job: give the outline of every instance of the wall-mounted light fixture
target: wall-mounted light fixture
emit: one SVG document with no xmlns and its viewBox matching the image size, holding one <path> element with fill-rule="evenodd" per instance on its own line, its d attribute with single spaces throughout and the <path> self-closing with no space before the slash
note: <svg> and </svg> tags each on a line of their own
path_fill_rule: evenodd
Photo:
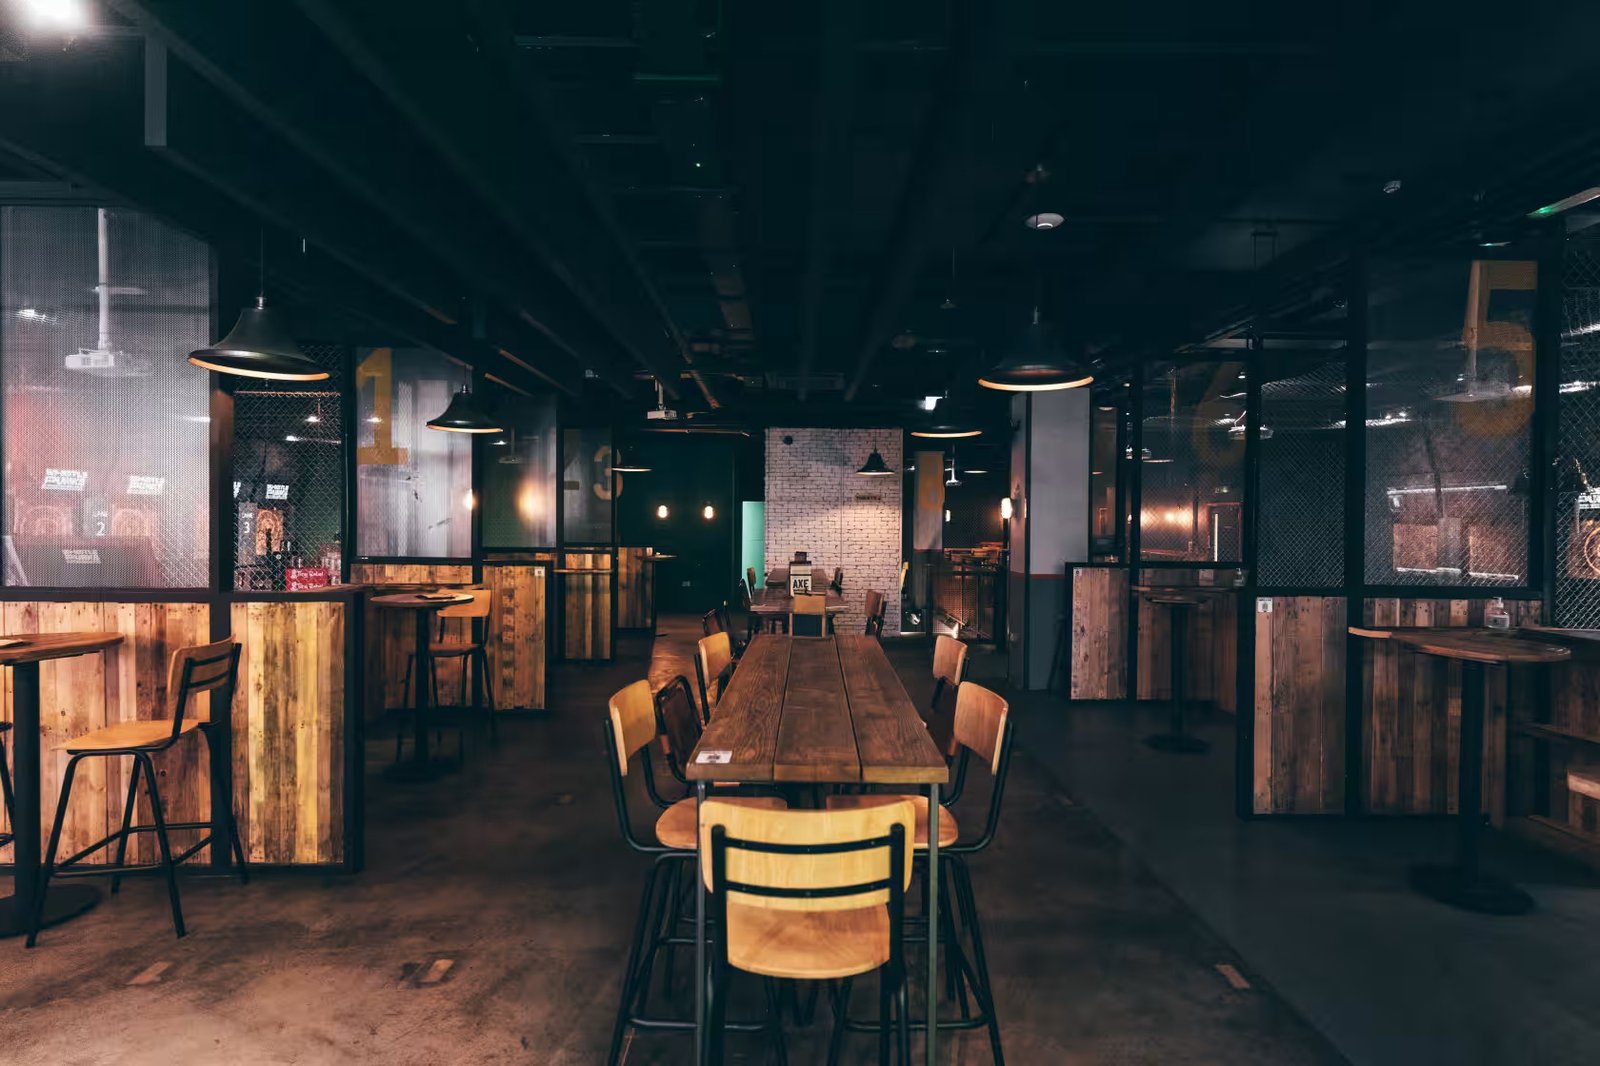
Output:
<svg viewBox="0 0 1600 1066">
<path fill-rule="evenodd" d="M 713 505 L 708 502 L 703 508 L 702 513 L 705 520 L 709 521 L 715 519 L 715 509 Z"/>
<path fill-rule="evenodd" d="M 1009 520 L 1013 517 L 1014 509 L 1013 500 L 1009 497 L 1003 497 L 1000 502 L 1000 516 L 1002 520 Z"/>
<path fill-rule="evenodd" d="M 945 509 L 944 514 L 944 520 L 947 524 L 951 519 L 951 512 L 949 509 Z"/>
<path fill-rule="evenodd" d="M 669 506 L 663 503 L 657 506 L 655 510 L 656 517 L 661 520 L 666 520 L 669 516 Z"/>
</svg>

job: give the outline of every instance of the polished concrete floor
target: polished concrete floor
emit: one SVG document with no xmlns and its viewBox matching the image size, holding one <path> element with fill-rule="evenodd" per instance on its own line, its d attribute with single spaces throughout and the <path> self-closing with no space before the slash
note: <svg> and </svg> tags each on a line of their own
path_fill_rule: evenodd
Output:
<svg viewBox="0 0 1600 1066">
<path fill-rule="evenodd" d="M 633 677 L 689 673 L 690 625 L 665 619 L 661 638 L 625 637 L 613 665 L 560 667 L 554 675 L 551 712 L 505 723 L 499 749 L 475 749 L 464 772 L 424 786 L 391 785 L 374 776 L 393 750 L 381 733 L 370 742 L 368 869 L 359 876 L 267 875 L 246 886 L 195 877 L 183 889 L 190 936 L 174 940 L 158 883 L 138 880 L 80 920 L 47 932 L 36 950 L 0 941 L 0 1063 L 126 1066 L 165 1064 L 587 1064 L 604 1062 L 620 969 L 646 864 L 619 841 L 597 735 L 606 695 Z M 999 841 L 972 865 L 989 944 L 1008 1057 L 1013 1064 L 1188 1063 L 1324 1064 L 1342 1061 L 1336 1052 L 1089 811 L 1075 803 L 1061 776 L 1061 751 L 1035 730 L 1031 708 L 1024 717 Z M 688 1062 L 687 1040 L 670 1035 L 640 1035 L 627 1046 L 632 1066 Z M 910 644 L 890 652 L 914 696 L 926 695 L 927 646 Z M 819 1062 L 826 1008 L 812 1027 L 790 1035 L 790 1062 Z M 944 1063 L 988 1063 L 987 1041 L 980 1035 L 947 1039 Z M 757 1037 L 732 1041 L 731 1061 L 762 1063 L 766 1051 Z M 852 1038 L 846 1061 L 872 1061 L 871 1038 Z M 967 821 L 976 823 L 987 796 L 978 788 Z"/>
</svg>

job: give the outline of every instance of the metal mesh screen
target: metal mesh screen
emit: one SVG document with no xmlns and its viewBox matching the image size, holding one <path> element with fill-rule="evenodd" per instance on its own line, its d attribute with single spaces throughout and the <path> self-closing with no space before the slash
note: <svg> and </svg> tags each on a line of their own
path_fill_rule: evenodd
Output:
<svg viewBox="0 0 1600 1066">
<path fill-rule="evenodd" d="M 1373 269 L 1369 326 L 1366 446 L 1366 581 L 1376 584 L 1475 586 L 1523 585 L 1529 580 L 1528 479 L 1534 350 L 1531 330 L 1537 266 L 1530 261 L 1389 262 Z"/>
<path fill-rule="evenodd" d="M 1298 360 L 1285 367 L 1278 356 L 1269 356 L 1271 369 L 1261 387 L 1256 513 L 1259 524 L 1257 535 L 1257 581 L 1264 586 L 1331 588 L 1343 585 L 1343 570 L 1346 368 L 1342 353 L 1312 366 Z"/>
<path fill-rule="evenodd" d="M 8 207 L 0 210 L 0 358 L 3 362 L 5 467 L 4 548 L 6 584 L 35 586 L 205 588 L 208 584 L 208 373 L 185 360 L 188 353 L 209 343 L 212 317 L 210 251 L 200 242 L 138 212 L 87 207 Z"/>
<path fill-rule="evenodd" d="M 567 428 L 563 433 L 562 460 L 563 542 L 567 544 L 608 545 L 612 542 L 613 498 L 625 476 L 611 473 L 612 450 L 610 429 L 602 427 Z"/>
<path fill-rule="evenodd" d="M 1566 241 L 1563 266 L 1564 308 L 1560 372 L 1555 521 L 1557 559 L 1555 576 L 1554 623 L 1563 627 L 1600 628 L 1600 240 L 1580 234 Z"/>
<path fill-rule="evenodd" d="M 341 397 L 345 385 L 347 349 L 336 345 L 301 344 L 302 351 L 332 372 L 329 381 L 311 383 L 273 382 L 271 388 L 240 387 L 235 394 L 235 587 L 244 590 L 274 590 L 315 587 L 340 580 L 342 513 L 345 493 L 344 432 Z"/>
<path fill-rule="evenodd" d="M 377 348 L 359 350 L 354 384 L 357 391 L 357 554 L 361 556 L 470 557 L 472 496 L 471 436 L 429 429 L 425 423 L 445 410 L 454 391 L 470 384 L 470 371 L 432 350 Z"/>
<path fill-rule="evenodd" d="M 1243 363 L 1154 364 L 1147 373 L 1140 447 L 1141 462 L 1140 549 L 1144 560 L 1238 563 L 1241 554 L 1245 384 Z"/>
</svg>

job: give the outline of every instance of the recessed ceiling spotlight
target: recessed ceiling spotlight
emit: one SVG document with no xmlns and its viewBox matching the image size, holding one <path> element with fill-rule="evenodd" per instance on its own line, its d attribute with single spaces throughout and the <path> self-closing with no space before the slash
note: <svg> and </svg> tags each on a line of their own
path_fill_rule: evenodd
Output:
<svg viewBox="0 0 1600 1066">
<path fill-rule="evenodd" d="M 88 10 L 82 0 L 25 0 L 23 7 L 28 21 L 35 27 L 62 30 L 67 30 L 85 27 L 88 23 Z"/>
<path fill-rule="evenodd" d="M 1402 187 L 1402 182 L 1398 179 L 1390 179 L 1383 184 L 1382 191 L 1386 194 L 1392 195 L 1400 191 Z"/>
<path fill-rule="evenodd" d="M 1038 230 L 1053 230 L 1063 224 L 1064 218 L 1061 214 L 1052 212 L 1042 212 L 1029 216 L 1024 223 L 1030 228 Z"/>
</svg>

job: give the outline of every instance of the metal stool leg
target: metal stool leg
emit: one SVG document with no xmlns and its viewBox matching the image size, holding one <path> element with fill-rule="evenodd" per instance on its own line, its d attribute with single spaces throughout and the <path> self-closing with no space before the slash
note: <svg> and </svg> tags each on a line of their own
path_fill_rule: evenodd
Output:
<svg viewBox="0 0 1600 1066">
<path fill-rule="evenodd" d="M 607 1061 L 610 1066 L 616 1066 L 620 1059 L 627 1023 L 639 976 L 637 972 L 643 950 L 643 940 L 647 930 L 649 916 L 652 912 L 657 883 L 662 865 L 658 862 L 652 865 L 641 897 L 633 935 L 630 943 L 628 959 L 624 970 L 616 1017 L 614 1023 L 611 1045 Z"/>
<path fill-rule="evenodd" d="M 993 1060 L 996 1066 L 1003 1066 L 1004 1060 L 994 998 L 970 874 L 965 862 L 958 859 L 950 864 L 955 868 L 958 891 L 958 904 L 966 914 L 966 921 L 973 950 L 973 964 L 976 971 L 977 985 L 974 990 L 980 998 L 980 1005 L 987 1019 Z"/>
<path fill-rule="evenodd" d="M 0 740 L 0 799 L 3 799 L 3 803 L 8 825 L 14 829 L 15 807 L 15 797 L 10 774 L 7 763 L 7 753 L 4 743 Z"/>
<path fill-rule="evenodd" d="M 129 785 L 126 798 L 118 844 L 113 866 L 120 867 L 125 865 L 127 847 L 134 808 L 136 803 L 138 782 L 142 772 L 142 763 L 136 757 L 132 763 L 129 776 Z M 120 891 L 121 874 L 113 874 L 110 884 L 110 892 L 114 895 Z"/>
<path fill-rule="evenodd" d="M 40 873 L 35 908 L 26 942 L 28 948 L 35 946 L 41 924 L 50 879 L 52 875 L 76 769 L 82 756 L 74 756 L 68 762 L 45 856 Z"/>
<path fill-rule="evenodd" d="M 176 865 L 172 858 L 170 843 L 155 773 L 152 762 L 147 754 L 140 752 L 136 756 L 143 764 L 148 780 L 148 787 L 155 830 L 166 875 L 170 902 L 176 936 L 181 938 L 187 934 L 183 919 L 176 875 Z"/>
</svg>

